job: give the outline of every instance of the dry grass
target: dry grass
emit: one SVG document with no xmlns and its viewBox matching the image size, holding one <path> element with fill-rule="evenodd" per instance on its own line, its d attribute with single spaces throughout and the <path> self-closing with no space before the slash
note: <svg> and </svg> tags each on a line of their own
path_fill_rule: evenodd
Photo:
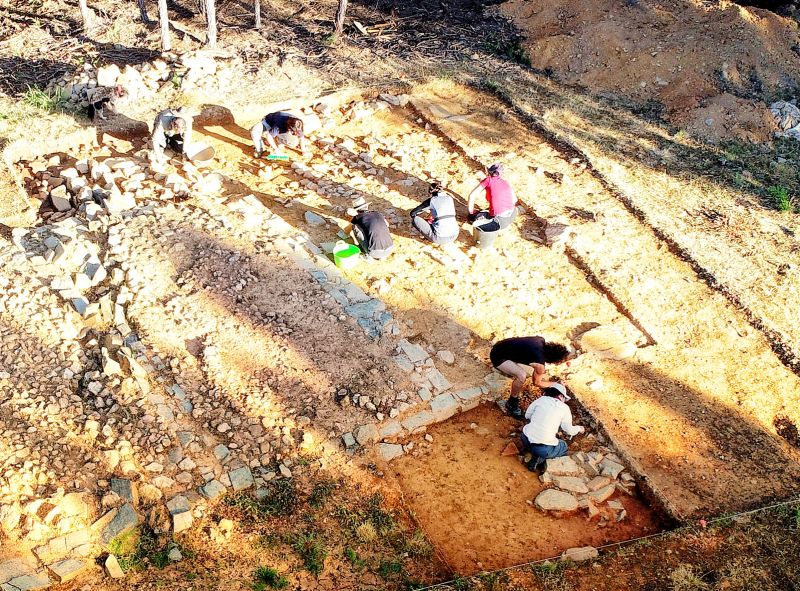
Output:
<svg viewBox="0 0 800 591">
<path fill-rule="evenodd" d="M 671 590 L 675 591 L 704 591 L 710 589 L 709 585 L 700 578 L 694 567 L 688 564 L 681 564 L 670 573 Z"/>
</svg>

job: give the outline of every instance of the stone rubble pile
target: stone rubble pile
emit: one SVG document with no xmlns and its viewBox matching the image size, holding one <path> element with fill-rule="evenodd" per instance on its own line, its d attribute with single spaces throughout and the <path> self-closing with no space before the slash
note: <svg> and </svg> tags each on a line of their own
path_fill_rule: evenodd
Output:
<svg viewBox="0 0 800 591">
<path fill-rule="evenodd" d="M 607 447 L 599 446 L 597 451 L 581 452 L 547 461 L 545 470 L 540 478 L 543 483 L 554 487 L 543 490 L 534 500 L 534 505 L 541 510 L 558 514 L 574 512 L 580 510 L 585 511 L 588 519 L 597 520 L 600 526 L 610 522 L 619 522 L 626 518 L 627 512 L 621 500 L 609 500 L 618 492 L 633 496 L 636 487 L 634 478 L 625 468 L 623 461 Z"/>
<path fill-rule="evenodd" d="M 200 50 L 179 55 L 171 53 L 153 61 L 137 65 L 127 65 L 121 68 L 115 63 L 97 67 L 87 61 L 76 72 L 69 72 L 51 82 L 47 90 L 54 91 L 58 88 L 68 99 L 67 108 L 77 109 L 87 107 L 96 88 L 122 86 L 128 93 L 119 103 L 153 99 L 162 89 L 171 88 L 187 91 L 198 89 L 202 91 L 215 92 L 223 91 L 238 83 L 244 71 L 241 58 L 221 51 Z"/>
</svg>

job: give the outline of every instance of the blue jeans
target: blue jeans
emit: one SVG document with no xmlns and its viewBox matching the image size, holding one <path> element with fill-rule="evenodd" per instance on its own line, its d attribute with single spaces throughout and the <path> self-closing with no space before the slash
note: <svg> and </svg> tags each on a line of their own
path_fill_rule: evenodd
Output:
<svg viewBox="0 0 800 591">
<path fill-rule="evenodd" d="M 566 455 L 568 451 L 568 447 L 565 441 L 561 440 L 558 440 L 558 444 L 554 446 L 541 444 L 532 444 L 523 433 L 521 437 L 524 449 L 537 457 L 544 459 L 552 459 Z"/>
</svg>

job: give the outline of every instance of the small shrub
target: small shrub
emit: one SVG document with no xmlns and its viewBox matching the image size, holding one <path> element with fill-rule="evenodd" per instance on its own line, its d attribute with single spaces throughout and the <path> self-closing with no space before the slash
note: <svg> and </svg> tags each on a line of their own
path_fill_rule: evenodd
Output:
<svg viewBox="0 0 800 591">
<path fill-rule="evenodd" d="M 326 482 L 317 483 L 308 498 L 308 504 L 315 509 L 321 508 L 336 489 L 336 483 L 329 481 L 324 481 Z"/>
<path fill-rule="evenodd" d="M 357 570 L 362 570 L 366 567 L 366 563 L 358 554 L 355 550 L 347 546 L 344 551 L 344 555 L 353 567 Z"/>
<path fill-rule="evenodd" d="M 694 568 L 690 565 L 686 564 L 680 564 L 677 568 L 670 573 L 671 590 L 676 591 L 702 591 L 710 589 L 709 585 L 702 580 L 695 572 Z"/>
<path fill-rule="evenodd" d="M 453 588 L 457 591 L 468 591 L 472 589 L 472 585 L 470 579 L 466 579 L 459 576 L 453 580 Z"/>
<path fill-rule="evenodd" d="M 370 543 L 375 542 L 378 538 L 378 534 L 374 526 L 371 522 L 367 521 L 357 527 L 355 531 L 356 536 L 361 542 L 366 543 Z"/>
<path fill-rule="evenodd" d="M 327 557 L 327 551 L 322 544 L 313 533 L 309 534 L 302 534 L 295 536 L 292 546 L 302 560 L 306 569 L 314 575 L 318 575 L 324 570 L 324 562 Z"/>
<path fill-rule="evenodd" d="M 772 203 L 777 210 L 783 212 L 793 211 L 793 207 L 792 200 L 787 189 L 782 186 L 771 186 L 767 188 L 767 193 Z"/>
<path fill-rule="evenodd" d="M 394 518 L 391 512 L 382 508 L 383 500 L 382 494 L 376 493 L 367 500 L 365 513 L 367 518 L 375 527 L 378 531 L 382 531 L 390 529 L 394 526 Z"/>
<path fill-rule="evenodd" d="M 54 111 L 62 109 L 66 103 L 68 99 L 65 93 L 60 87 L 51 92 L 47 92 L 37 87 L 28 86 L 26 91 L 23 95 L 22 102 L 30 106 L 47 111 Z"/>
<path fill-rule="evenodd" d="M 403 566 L 401 562 L 396 560 L 394 561 L 382 561 L 378 568 L 377 574 L 382 578 L 387 579 L 399 574 L 403 572 Z"/>
<path fill-rule="evenodd" d="M 255 580 L 252 585 L 253 591 L 264 591 L 269 588 L 274 589 L 284 589 L 289 586 L 289 580 L 284 576 L 282 576 L 275 568 L 263 566 L 256 569 L 253 573 L 253 577 Z"/>
<path fill-rule="evenodd" d="M 409 556 L 423 558 L 428 558 L 432 556 L 434 550 L 422 531 L 418 530 L 405 540 L 404 551 L 408 553 Z"/>
<path fill-rule="evenodd" d="M 486 591 L 500 591 L 508 582 L 508 575 L 504 572 L 496 572 L 494 573 L 483 573 L 478 575 L 478 578 Z"/>
</svg>

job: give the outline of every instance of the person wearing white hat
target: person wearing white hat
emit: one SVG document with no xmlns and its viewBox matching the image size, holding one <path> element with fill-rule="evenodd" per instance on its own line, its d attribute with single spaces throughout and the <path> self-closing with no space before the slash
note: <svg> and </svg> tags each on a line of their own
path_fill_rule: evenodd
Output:
<svg viewBox="0 0 800 591">
<path fill-rule="evenodd" d="M 544 464 L 545 460 L 567 455 L 568 447 L 565 441 L 557 438 L 559 429 L 571 437 L 585 432 L 585 427 L 572 425 L 572 413 L 566 403 L 570 398 L 565 387 L 559 383 L 554 384 L 544 389 L 542 396 L 530 404 L 525 414 L 525 419 L 530 422 L 524 426 L 521 436 L 524 449 L 532 454 L 532 459 L 526 464 L 529 470 L 536 471 Z"/>
<path fill-rule="evenodd" d="M 432 242 L 439 245 L 449 244 L 457 239 L 459 232 L 459 227 L 457 222 L 453 197 L 443 189 L 437 180 L 429 184 L 429 198 L 424 201 L 410 212 L 412 224 L 423 236 Z"/>
<path fill-rule="evenodd" d="M 368 211 L 368 204 L 363 197 L 359 197 L 351 203 L 357 214 L 351 219 L 352 229 L 352 234 L 364 254 L 371 258 L 379 260 L 387 257 L 393 249 L 393 242 L 386 219 L 381 213 Z"/>
</svg>

